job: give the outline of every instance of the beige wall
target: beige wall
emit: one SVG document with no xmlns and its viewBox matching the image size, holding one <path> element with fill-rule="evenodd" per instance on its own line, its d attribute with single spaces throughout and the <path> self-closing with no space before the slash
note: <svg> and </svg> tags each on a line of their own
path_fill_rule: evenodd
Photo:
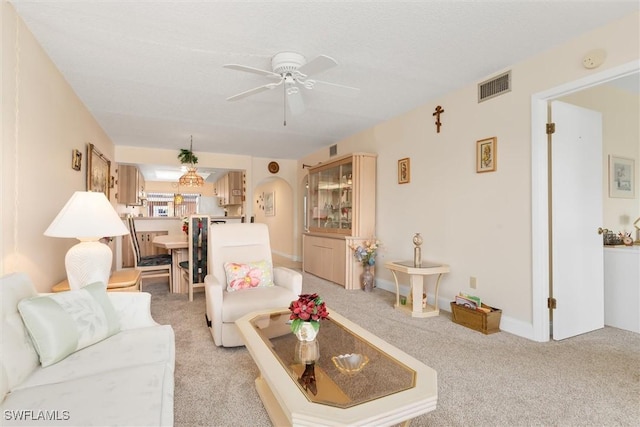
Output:
<svg viewBox="0 0 640 427">
<path fill-rule="evenodd" d="M 284 180 L 279 178 L 271 178 L 264 181 L 256 187 L 252 203 L 255 215 L 255 222 L 268 224 L 269 229 L 272 251 L 277 254 L 293 260 L 298 259 L 293 252 L 294 243 L 293 226 L 292 228 L 294 214 L 293 191 L 292 186 Z M 264 198 L 267 193 L 273 193 L 274 197 L 274 216 L 267 216 L 264 207 Z"/>
<path fill-rule="evenodd" d="M 609 85 L 601 85 L 563 97 L 562 101 L 587 108 L 602 113 L 603 129 L 603 227 L 612 230 L 616 233 L 621 232 L 635 232 L 633 224 L 640 214 L 640 96 Z M 609 155 L 627 158 L 635 159 L 635 179 L 636 197 L 633 199 L 609 197 Z"/>
<path fill-rule="evenodd" d="M 1 211 L 2 233 L 1 237 L 2 259 L 0 274 L 22 271 L 27 273 L 40 291 L 49 291 L 51 286 L 65 278 L 64 255 L 77 240 L 46 237 L 42 234 L 74 191 L 86 190 L 86 144 L 91 142 L 113 163 L 115 147 L 39 45 L 9 3 L 3 1 L 1 5 L 2 17 L 2 181 L 0 186 L 2 205 Z M 71 169 L 71 155 L 73 148 L 83 151 L 82 172 Z"/>
<path fill-rule="evenodd" d="M 452 271 L 441 280 L 440 296 L 450 300 L 459 290 L 479 295 L 488 303 L 503 309 L 503 325 L 522 335 L 532 335 L 532 285 L 531 98 L 534 94 L 637 59 L 639 55 L 639 14 L 635 13 L 619 21 L 570 41 L 565 44 L 510 67 L 513 77 L 513 91 L 478 105 L 476 82 L 441 98 L 430 100 L 421 107 L 339 142 L 338 154 L 359 151 L 378 153 L 377 202 L 377 236 L 383 243 L 377 262 L 412 258 L 412 235 L 419 231 L 425 240 L 422 249 L 424 259 L 449 263 Z M 475 148 L 477 140 L 493 136 L 498 138 L 498 166 L 496 172 L 477 174 L 475 170 Z M 582 67 L 582 57 L 595 47 L 607 50 L 607 61 L 598 70 L 588 70 Z M 397 160 L 405 157 L 411 158 L 411 183 L 397 185 Z M 300 164 L 314 164 L 328 159 L 328 150 L 324 149 L 300 160 Z M 392 276 L 384 268 L 375 271 L 380 285 L 392 289 Z M 436 133 L 432 113 L 438 104 L 444 108 L 441 133 Z M 477 289 L 469 289 L 470 276 L 477 277 Z"/>
</svg>

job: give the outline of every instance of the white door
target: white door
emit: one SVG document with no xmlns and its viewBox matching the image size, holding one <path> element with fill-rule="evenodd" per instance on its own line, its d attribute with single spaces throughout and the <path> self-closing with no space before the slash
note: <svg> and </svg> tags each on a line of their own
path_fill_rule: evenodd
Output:
<svg viewBox="0 0 640 427">
<path fill-rule="evenodd" d="M 603 177 L 602 126 L 601 113 L 554 100 L 551 104 L 552 121 L 557 125 L 551 142 L 551 220 L 552 294 L 558 303 L 553 313 L 552 339 L 559 340 L 604 327 L 604 292 L 602 236 L 597 233 L 597 229 L 602 226 L 603 213 L 602 200 Z"/>
</svg>

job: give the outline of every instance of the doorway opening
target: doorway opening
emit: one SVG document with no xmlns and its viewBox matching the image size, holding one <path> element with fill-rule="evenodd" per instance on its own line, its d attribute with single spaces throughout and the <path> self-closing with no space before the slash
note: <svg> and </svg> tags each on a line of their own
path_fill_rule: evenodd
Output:
<svg viewBox="0 0 640 427">
<path fill-rule="evenodd" d="M 549 341 L 550 329 L 547 302 L 549 295 L 549 277 L 551 265 L 549 245 L 549 220 L 550 210 L 549 201 L 548 153 L 546 128 L 547 118 L 547 103 L 562 96 L 639 72 L 640 68 L 638 61 L 634 61 L 533 95 L 531 100 L 532 146 L 532 293 L 533 340 L 541 342 Z"/>
</svg>

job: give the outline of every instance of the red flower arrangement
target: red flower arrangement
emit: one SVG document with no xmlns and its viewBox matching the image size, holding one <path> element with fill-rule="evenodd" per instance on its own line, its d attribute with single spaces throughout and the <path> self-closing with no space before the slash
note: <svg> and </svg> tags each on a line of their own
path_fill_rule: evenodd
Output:
<svg viewBox="0 0 640 427">
<path fill-rule="evenodd" d="M 189 228 L 190 217 L 184 217 L 182 220 L 183 224 L 182 225 L 182 231 L 186 234 L 188 234 Z M 201 230 L 203 227 L 201 218 L 198 218 L 198 225 Z"/>
<path fill-rule="evenodd" d="M 319 321 L 328 317 L 329 313 L 327 312 L 325 303 L 319 295 L 314 293 L 315 294 L 301 294 L 297 300 L 291 302 L 289 309 L 291 312 L 290 319 L 292 320 L 291 327 L 292 332 L 295 333 L 299 330 L 303 322 L 310 322 L 316 331 L 319 329 Z"/>
</svg>

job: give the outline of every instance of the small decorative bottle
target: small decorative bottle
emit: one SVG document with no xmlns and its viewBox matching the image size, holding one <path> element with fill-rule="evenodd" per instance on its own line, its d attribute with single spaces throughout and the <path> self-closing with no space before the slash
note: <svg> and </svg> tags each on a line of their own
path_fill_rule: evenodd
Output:
<svg viewBox="0 0 640 427">
<path fill-rule="evenodd" d="M 413 242 L 415 246 L 414 249 L 414 267 L 421 267 L 422 258 L 421 254 L 421 250 L 420 246 L 423 242 L 423 238 L 421 237 L 420 233 L 416 233 L 413 238 Z"/>
</svg>

